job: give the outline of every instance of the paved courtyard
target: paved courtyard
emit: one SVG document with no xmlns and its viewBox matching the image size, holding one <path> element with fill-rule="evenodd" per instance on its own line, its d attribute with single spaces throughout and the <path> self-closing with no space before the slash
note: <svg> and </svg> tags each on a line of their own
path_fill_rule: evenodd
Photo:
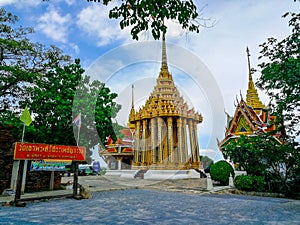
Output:
<svg viewBox="0 0 300 225">
<path fill-rule="evenodd" d="M 28 202 L 26 207 L 22 208 L 10 207 L 0 207 L 0 224 L 300 224 L 300 202 L 295 200 L 276 198 L 234 195 L 218 194 L 209 194 L 203 195 L 186 193 L 168 192 L 160 190 L 138 189 L 130 189 L 126 190 L 106 191 L 92 193 L 92 198 L 87 200 L 63 199 L 53 199 L 45 202 L 41 201 L 33 203 Z"/>
</svg>

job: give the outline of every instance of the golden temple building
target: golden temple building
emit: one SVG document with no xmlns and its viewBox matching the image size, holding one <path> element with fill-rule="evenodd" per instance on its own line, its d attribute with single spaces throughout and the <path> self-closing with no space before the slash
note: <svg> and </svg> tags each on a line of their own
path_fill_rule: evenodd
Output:
<svg viewBox="0 0 300 225">
<path fill-rule="evenodd" d="M 218 142 L 218 145 L 221 150 L 224 149 L 228 142 L 232 140 L 240 137 L 240 135 L 247 135 L 245 136 L 257 135 L 275 130 L 276 128 L 275 124 L 276 116 L 272 115 L 270 107 L 264 105 L 259 98 L 257 90 L 255 87 L 252 76 L 252 72 L 250 66 L 250 57 L 249 50 L 247 47 L 248 71 L 248 87 L 245 101 L 242 97 L 239 101 L 237 99 L 237 104 L 235 112 L 233 117 L 227 116 L 227 124 L 225 134 L 225 138 L 220 142 Z M 279 138 L 281 134 L 278 132 L 273 136 L 277 141 L 281 143 Z"/>
<path fill-rule="evenodd" d="M 134 99 L 132 99 L 132 107 L 129 116 L 128 126 L 134 134 L 134 148 L 132 166 L 132 170 L 178 170 L 199 169 L 200 162 L 197 125 L 202 122 L 202 116 L 194 108 L 190 108 L 184 100 L 174 83 L 172 75 L 168 70 L 165 37 L 163 33 L 162 48 L 162 59 L 161 68 L 154 89 L 145 103 L 138 111 L 134 110 Z"/>
</svg>

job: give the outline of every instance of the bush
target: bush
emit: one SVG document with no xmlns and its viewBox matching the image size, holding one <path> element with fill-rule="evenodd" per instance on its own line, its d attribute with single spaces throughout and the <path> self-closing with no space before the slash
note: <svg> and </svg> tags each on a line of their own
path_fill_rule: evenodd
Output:
<svg viewBox="0 0 300 225">
<path fill-rule="evenodd" d="M 229 183 L 229 179 L 231 173 L 233 178 L 234 176 L 234 171 L 232 167 L 228 162 L 224 161 L 219 161 L 210 166 L 210 175 L 213 180 L 220 182 L 220 185 L 228 185 Z"/>
<path fill-rule="evenodd" d="M 266 182 L 262 176 L 258 176 L 240 175 L 242 176 L 237 176 L 234 181 L 234 184 L 237 189 L 245 191 L 256 191 L 258 192 L 265 191 L 266 187 Z"/>
</svg>

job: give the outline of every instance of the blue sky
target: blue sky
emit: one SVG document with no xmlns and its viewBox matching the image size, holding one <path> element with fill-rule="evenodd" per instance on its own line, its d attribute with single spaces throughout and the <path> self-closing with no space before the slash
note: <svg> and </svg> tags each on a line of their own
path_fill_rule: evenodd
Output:
<svg viewBox="0 0 300 225">
<path fill-rule="evenodd" d="M 213 158 L 220 158 L 219 154 L 216 150 L 216 138 L 221 140 L 224 136 L 225 118 L 224 110 L 232 115 L 234 111 L 234 102 L 237 95 L 240 99 L 240 91 L 244 97 L 247 86 L 247 66 L 246 47 L 249 47 L 251 55 L 251 67 L 258 68 L 259 45 L 266 41 L 268 37 L 275 37 L 280 40 L 289 34 L 287 20 L 280 17 L 286 12 L 299 10 L 299 4 L 291 0 L 230 0 L 226 1 L 216 0 L 206 1 L 196 1 L 199 9 L 203 8 L 200 14 L 205 18 L 209 18 L 208 24 L 215 24 L 210 28 L 201 28 L 200 34 L 182 33 L 175 22 L 167 22 L 169 29 L 167 35 L 167 48 L 170 71 L 173 75 L 176 85 L 189 104 L 202 114 L 204 118 L 203 124 L 199 125 L 199 139 L 201 148 L 206 149 L 206 153 Z M 131 84 L 135 83 L 136 110 L 147 97 L 152 89 L 159 71 L 161 54 L 160 42 L 152 40 L 150 32 L 143 32 L 138 43 L 132 40 L 128 30 L 120 30 L 117 20 L 108 19 L 108 8 L 98 3 L 90 3 L 84 0 L 51 0 L 47 2 L 40 0 L 0 0 L 0 6 L 20 17 L 20 26 L 34 28 L 35 34 L 30 36 L 31 40 L 48 45 L 54 44 L 74 58 L 80 58 L 82 65 L 88 73 L 92 73 L 97 67 L 97 74 L 94 78 L 106 82 L 108 86 L 120 96 L 118 100 L 123 104 L 123 110 L 117 119 L 121 124 L 126 124 L 127 107 L 125 105 L 131 104 Z M 263 92 L 259 90 L 259 95 L 262 101 L 267 104 L 269 100 Z M 255 80 L 259 77 L 259 73 L 253 75 Z M 103 79 L 103 73 L 109 75 Z"/>
</svg>

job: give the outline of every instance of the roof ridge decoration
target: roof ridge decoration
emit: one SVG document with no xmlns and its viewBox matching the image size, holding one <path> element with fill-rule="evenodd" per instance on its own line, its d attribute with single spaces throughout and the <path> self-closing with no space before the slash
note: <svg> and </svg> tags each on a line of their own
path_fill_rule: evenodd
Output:
<svg viewBox="0 0 300 225">
<path fill-rule="evenodd" d="M 251 68 L 250 65 L 250 55 L 248 47 L 246 49 L 248 61 L 248 71 L 249 75 L 248 80 L 248 87 L 246 97 L 246 102 L 247 104 L 255 109 L 262 109 L 267 107 L 260 101 L 257 90 L 256 89 L 253 81 Z"/>
</svg>

